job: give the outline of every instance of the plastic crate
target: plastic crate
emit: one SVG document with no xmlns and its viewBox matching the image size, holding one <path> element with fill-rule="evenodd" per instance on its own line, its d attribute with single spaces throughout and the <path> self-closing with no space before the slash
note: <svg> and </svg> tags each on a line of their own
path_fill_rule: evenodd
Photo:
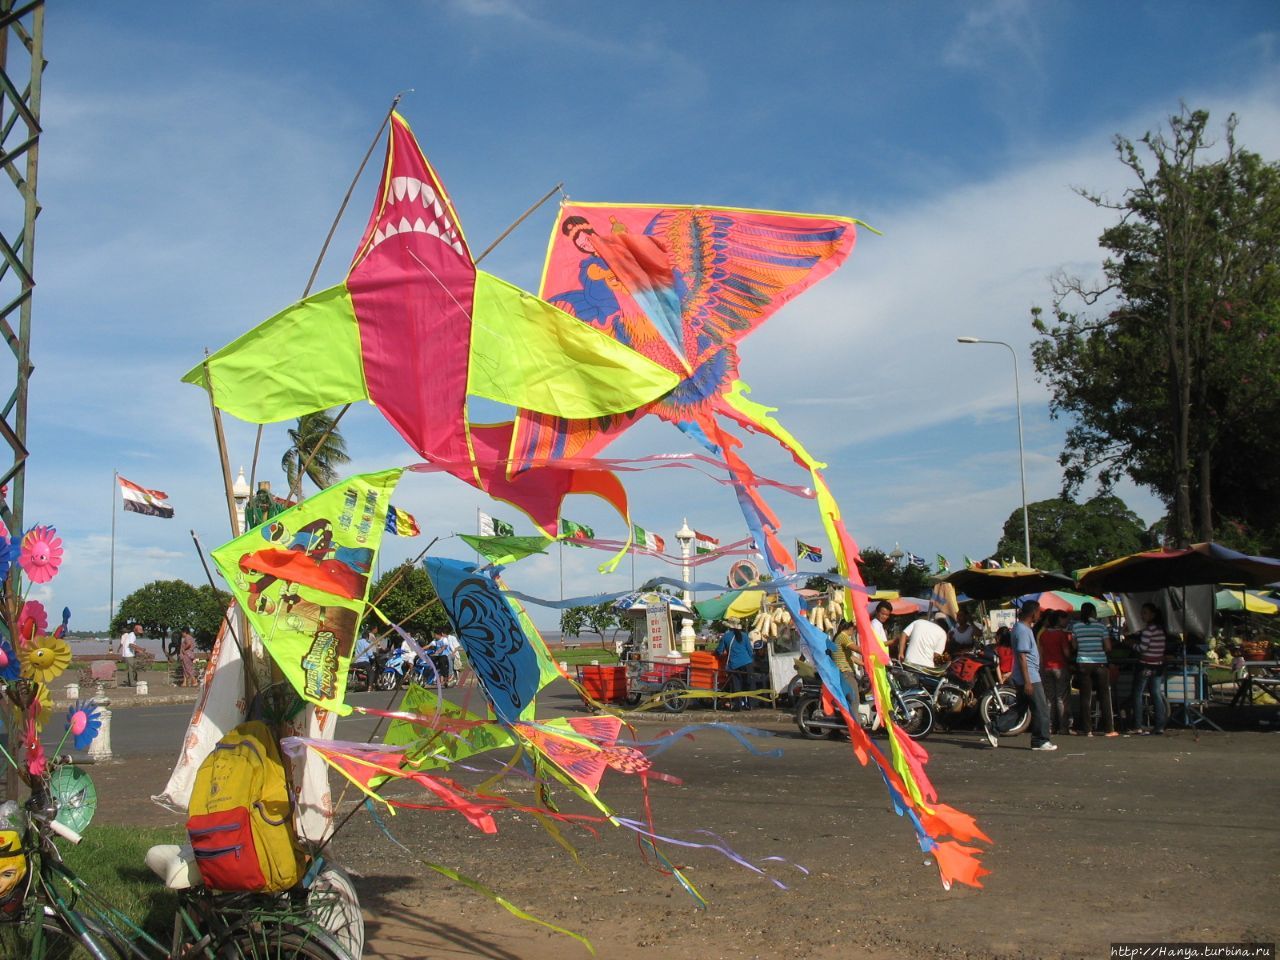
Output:
<svg viewBox="0 0 1280 960">
<path fill-rule="evenodd" d="M 586 692 L 594 699 L 601 702 L 619 701 L 626 698 L 626 667 L 619 665 L 584 665 L 579 668 L 579 681 Z"/>
<path fill-rule="evenodd" d="M 702 690 L 718 690 L 725 675 L 725 670 L 722 658 L 713 653 L 702 651 L 695 651 L 690 654 L 689 677 L 690 688 Z"/>
</svg>

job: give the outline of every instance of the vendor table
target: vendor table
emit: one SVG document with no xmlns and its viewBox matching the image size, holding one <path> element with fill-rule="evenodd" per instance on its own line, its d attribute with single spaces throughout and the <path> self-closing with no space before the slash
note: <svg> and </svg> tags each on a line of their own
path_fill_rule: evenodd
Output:
<svg viewBox="0 0 1280 960">
<path fill-rule="evenodd" d="M 1220 731 L 1220 727 L 1206 716 L 1200 708 L 1207 698 L 1206 658 L 1199 656 L 1166 659 L 1163 680 L 1170 721 L 1186 727 L 1195 727 L 1203 724 Z M 1113 684 L 1113 692 L 1118 714 L 1126 709 L 1132 701 L 1133 684 L 1138 665 L 1136 659 L 1119 662 L 1120 673 Z M 1128 724 L 1133 725 L 1133 717 L 1128 717 Z"/>
<path fill-rule="evenodd" d="M 1280 676 L 1276 675 L 1280 661 L 1244 661 L 1245 674 L 1241 679 L 1231 703 L 1232 709 L 1243 703 L 1251 703 L 1255 687 L 1280 700 Z M 1250 672 L 1256 668 L 1263 670 L 1264 674 L 1258 675 Z"/>
</svg>

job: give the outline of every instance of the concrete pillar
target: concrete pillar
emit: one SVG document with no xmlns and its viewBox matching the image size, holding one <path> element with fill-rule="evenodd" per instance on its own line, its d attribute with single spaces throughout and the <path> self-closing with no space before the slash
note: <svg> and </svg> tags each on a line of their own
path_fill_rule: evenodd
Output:
<svg viewBox="0 0 1280 960">
<path fill-rule="evenodd" d="M 679 636 L 679 640 L 681 652 L 686 656 L 694 652 L 697 638 L 693 625 L 693 619 L 686 617 L 681 619 L 682 624 Z"/>
<path fill-rule="evenodd" d="M 91 702 L 101 710 L 101 726 L 98 734 L 90 745 L 87 752 L 91 760 L 95 763 L 103 763 L 113 760 L 111 744 L 111 718 L 112 714 L 109 708 L 110 701 L 105 692 L 105 686 L 100 680 L 97 684 L 97 692 Z"/>
</svg>

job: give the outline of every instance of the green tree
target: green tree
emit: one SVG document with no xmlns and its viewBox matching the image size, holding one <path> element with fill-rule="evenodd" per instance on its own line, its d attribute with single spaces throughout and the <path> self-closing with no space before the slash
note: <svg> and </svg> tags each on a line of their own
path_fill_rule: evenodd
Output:
<svg viewBox="0 0 1280 960">
<path fill-rule="evenodd" d="M 1100 495 L 1084 503 L 1078 503 L 1068 498 L 1060 497 L 1028 504 L 1028 514 L 1031 524 L 1032 564 L 1041 569 L 1068 573 L 1136 552 L 1150 546 L 1147 530 L 1138 516 L 1119 498 L 1112 495 Z M 1012 512 L 1004 525 L 1002 537 L 996 547 L 995 556 L 1021 556 L 1024 542 L 1022 511 L 1020 507 Z"/>
<path fill-rule="evenodd" d="M 805 588 L 811 590 L 824 591 L 828 589 L 832 586 L 832 581 L 828 578 L 832 576 L 838 575 L 838 568 L 834 566 L 828 568 L 825 574 L 816 574 L 808 578 L 805 582 Z"/>
<path fill-rule="evenodd" d="M 610 601 L 595 605 L 570 607 L 562 611 L 560 623 L 561 632 L 563 636 L 579 637 L 583 632 L 595 633 L 600 639 L 600 645 L 604 648 L 606 641 L 605 634 L 621 628 L 622 624 L 618 614 L 613 610 Z"/>
<path fill-rule="evenodd" d="M 204 649 L 210 649 L 224 622 L 225 614 L 233 599 L 229 592 L 215 589 L 209 583 L 196 587 L 196 595 L 192 618 L 188 624 L 199 646 Z"/>
<path fill-rule="evenodd" d="M 437 602 L 437 594 L 425 570 L 420 565 L 406 562 L 382 575 L 373 586 L 369 595 L 386 618 L 421 641 L 428 640 L 435 629 L 452 629 L 441 604 Z M 375 615 L 370 614 L 365 626 L 373 632 L 381 633 L 388 629 Z"/>
<path fill-rule="evenodd" d="M 339 479 L 337 468 L 350 462 L 344 439 L 336 426 L 336 418 L 321 411 L 305 415 L 297 420 L 296 427 L 288 430 L 290 445 L 282 457 L 281 466 L 285 473 L 291 495 L 301 494 L 301 473 L 305 468 L 305 476 L 320 489 L 327 488 Z"/>
<path fill-rule="evenodd" d="M 198 588 L 182 580 L 157 580 L 146 584 L 124 598 L 110 624 L 112 636 L 122 634 L 127 624 L 140 622 L 146 635 L 154 639 L 166 638 L 176 629 L 190 628 L 198 641 L 203 645 L 211 644 L 220 626 L 224 612 L 231 601 L 230 593 L 218 591 L 206 584 Z"/>
<path fill-rule="evenodd" d="M 1280 169 L 1236 144 L 1234 115 L 1226 121 L 1224 147 L 1216 152 L 1206 133 L 1208 113 L 1183 109 L 1163 130 L 1144 135 L 1136 144 L 1121 135 L 1115 141 L 1118 156 L 1134 181 L 1119 201 L 1081 190 L 1088 202 L 1119 213 L 1118 222 L 1101 233 L 1100 243 L 1107 251 L 1101 286 L 1064 276 L 1054 281 L 1051 324 L 1034 308 L 1033 322 L 1041 337 L 1032 349 L 1037 375 L 1051 388 L 1051 413 L 1073 418 L 1060 460 L 1065 469 L 1064 494 L 1074 493 L 1095 472 L 1105 493 L 1124 475 L 1155 492 L 1169 505 L 1168 534 L 1175 543 L 1214 538 L 1215 529 L 1266 530 L 1274 543 L 1280 519 L 1280 441 L 1268 426 L 1280 411 Z"/>
<path fill-rule="evenodd" d="M 900 560 L 896 560 L 880 548 L 871 547 L 862 549 L 859 570 L 865 584 L 881 591 L 897 591 L 904 596 L 922 597 L 930 595 L 933 585 L 933 573 L 926 568 L 920 568 Z M 834 568 L 828 572 L 836 573 Z"/>
</svg>

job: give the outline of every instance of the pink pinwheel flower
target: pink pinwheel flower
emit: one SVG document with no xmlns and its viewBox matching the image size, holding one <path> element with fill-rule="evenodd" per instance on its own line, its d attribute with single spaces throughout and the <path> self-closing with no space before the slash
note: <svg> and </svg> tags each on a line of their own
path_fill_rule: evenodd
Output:
<svg viewBox="0 0 1280 960">
<path fill-rule="evenodd" d="M 101 710 L 95 705 L 90 702 L 77 702 L 68 710 L 67 727 L 73 739 L 75 749 L 83 751 L 92 743 L 99 731 L 102 723 Z"/>
<path fill-rule="evenodd" d="M 63 554 L 62 541 L 56 534 L 56 529 L 50 526 L 36 526 L 26 533 L 22 541 L 19 562 L 29 579 L 35 583 L 44 583 L 50 581 L 57 573 L 61 563 Z"/>
</svg>

